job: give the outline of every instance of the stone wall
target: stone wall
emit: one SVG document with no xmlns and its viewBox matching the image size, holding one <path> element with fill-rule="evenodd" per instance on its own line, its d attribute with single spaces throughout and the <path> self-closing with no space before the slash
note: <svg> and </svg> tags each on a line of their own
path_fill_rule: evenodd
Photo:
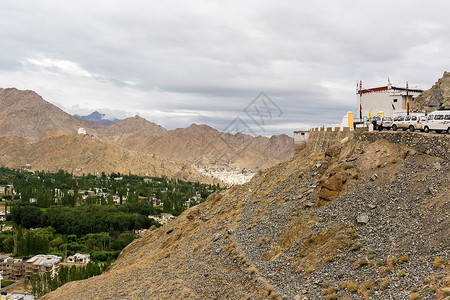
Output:
<svg viewBox="0 0 450 300">
<path fill-rule="evenodd" d="M 353 133 L 348 127 L 341 128 L 339 127 L 334 128 L 330 127 L 326 128 L 327 127 L 322 127 L 318 128 L 313 128 L 310 133 L 308 140 L 307 147 L 310 151 L 315 152 L 323 152 L 332 145 L 342 140 L 347 137 L 351 137 Z"/>
<path fill-rule="evenodd" d="M 373 142 L 379 139 L 384 139 L 389 141 L 389 142 L 402 144 L 422 153 L 427 154 L 445 159 L 450 159 L 450 136 L 446 134 L 435 134 L 415 133 L 399 131 L 395 132 L 363 132 L 355 131 L 355 138 L 366 141 Z"/>
<path fill-rule="evenodd" d="M 332 145 L 341 141 L 347 137 L 351 138 L 353 137 L 363 141 L 373 142 L 379 139 L 385 139 L 392 143 L 398 143 L 409 147 L 419 152 L 433 156 L 439 157 L 445 159 L 450 159 L 450 135 L 444 134 L 437 134 L 415 133 L 400 131 L 378 131 L 368 132 L 367 128 L 358 128 L 354 131 L 347 128 L 325 128 L 324 127 L 311 129 L 306 148 L 315 153 L 323 152 Z"/>
</svg>

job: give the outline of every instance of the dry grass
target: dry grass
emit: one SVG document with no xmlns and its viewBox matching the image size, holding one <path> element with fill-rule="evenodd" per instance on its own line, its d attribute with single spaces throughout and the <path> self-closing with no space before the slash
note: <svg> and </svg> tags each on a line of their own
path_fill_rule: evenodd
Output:
<svg viewBox="0 0 450 300">
<path fill-rule="evenodd" d="M 366 255 L 368 259 L 372 259 L 376 256 L 374 251 L 373 249 L 369 247 L 366 251 Z"/>
<path fill-rule="evenodd" d="M 258 270 L 254 267 L 249 267 L 247 270 L 249 274 L 255 274 L 257 271 Z"/>
<path fill-rule="evenodd" d="M 355 293 L 353 292 L 357 292 L 358 288 L 358 284 L 357 282 L 347 281 L 345 285 L 346 285 L 346 289 L 350 292 Z"/>
<path fill-rule="evenodd" d="M 397 276 L 400 277 L 404 277 L 406 274 L 404 270 L 398 270 L 397 272 Z"/>
<path fill-rule="evenodd" d="M 273 249 L 277 251 L 269 251 L 266 255 L 266 260 L 269 260 L 278 255 L 282 251 L 300 239 L 308 234 L 310 227 L 316 224 L 320 220 L 316 217 L 308 214 L 302 214 L 302 215 L 294 217 L 284 229 L 280 233 L 278 247 L 273 246 Z"/>
<path fill-rule="evenodd" d="M 241 258 L 242 263 L 246 264 L 244 263 L 246 263 L 246 259 L 244 254 L 242 252 L 239 256 L 240 260 Z"/>
<path fill-rule="evenodd" d="M 375 266 L 378 267 L 380 267 L 384 265 L 384 261 L 382 260 L 378 260 L 375 262 Z"/>
<path fill-rule="evenodd" d="M 334 287 L 330 287 L 328 288 L 323 290 L 322 293 L 323 295 L 327 295 L 334 294 L 336 292 L 336 288 Z"/>
<path fill-rule="evenodd" d="M 273 285 L 269 284 L 267 284 L 265 289 L 266 291 L 266 295 L 270 296 L 273 291 Z"/>
<path fill-rule="evenodd" d="M 379 284 L 382 289 L 384 289 L 388 288 L 391 283 L 391 279 L 387 277 L 383 279 L 380 283 L 381 284 Z"/>
<path fill-rule="evenodd" d="M 405 263 L 409 261 L 407 260 L 409 260 L 407 255 L 405 255 L 400 257 L 399 256 L 398 262 L 401 263 Z"/>
<path fill-rule="evenodd" d="M 280 299 L 280 298 L 279 294 L 275 291 L 272 291 L 271 295 L 270 293 L 270 298 L 273 299 Z"/>
<path fill-rule="evenodd" d="M 386 262 L 387 266 L 392 267 L 390 268 L 394 267 L 397 262 L 397 258 L 393 257 L 388 257 L 390 258 L 387 258 Z"/>
<path fill-rule="evenodd" d="M 441 268 L 445 266 L 448 262 L 446 259 L 440 257 L 436 257 L 433 261 L 433 263 L 432 263 L 434 268 Z"/>
<path fill-rule="evenodd" d="M 416 300 L 420 298 L 420 295 L 418 293 L 414 292 L 410 294 L 410 300 Z"/>
<path fill-rule="evenodd" d="M 337 295 L 334 293 L 332 294 L 330 294 L 326 295 L 325 299 L 327 299 L 332 300 L 337 299 Z"/>
<path fill-rule="evenodd" d="M 337 227 L 332 227 L 315 234 L 314 243 L 304 242 L 298 246 L 297 254 L 293 259 L 293 263 L 290 265 L 294 268 L 298 268 L 300 272 L 305 270 L 309 273 L 313 270 L 325 264 L 324 257 L 330 256 L 333 257 L 338 250 L 346 246 L 348 237 L 345 231 L 342 227 L 336 226 Z"/>
<path fill-rule="evenodd" d="M 362 245 L 361 243 L 357 242 L 358 243 L 354 243 L 351 248 L 352 251 L 359 251 L 361 249 Z"/>
<path fill-rule="evenodd" d="M 265 236 L 263 236 L 258 239 L 258 244 L 262 245 L 265 241 L 266 240 Z"/>
<path fill-rule="evenodd" d="M 445 291 L 444 288 L 440 290 L 437 296 L 437 299 L 439 300 L 443 300 L 448 299 L 449 295 L 450 297 L 450 293 L 447 288 Z"/>
<path fill-rule="evenodd" d="M 348 230 L 347 229 L 349 235 L 351 239 L 356 239 L 358 237 L 358 233 L 356 231 L 353 227 L 349 227 Z"/>
<path fill-rule="evenodd" d="M 310 266 L 307 266 L 306 271 L 309 275 L 310 274 L 315 271 L 315 269 L 312 265 L 308 265 Z"/>
<path fill-rule="evenodd" d="M 356 262 L 354 263 L 355 267 L 360 267 L 369 265 L 369 261 L 365 258 L 361 258 Z"/>
<path fill-rule="evenodd" d="M 363 297 L 367 299 L 371 297 L 374 293 L 376 290 L 376 286 L 370 282 L 365 282 L 361 284 L 361 288 L 357 290 L 359 294 L 363 295 Z"/>
<path fill-rule="evenodd" d="M 325 259 L 326 262 L 329 263 L 333 262 L 334 260 L 335 259 L 331 256 L 326 256 Z"/>
</svg>

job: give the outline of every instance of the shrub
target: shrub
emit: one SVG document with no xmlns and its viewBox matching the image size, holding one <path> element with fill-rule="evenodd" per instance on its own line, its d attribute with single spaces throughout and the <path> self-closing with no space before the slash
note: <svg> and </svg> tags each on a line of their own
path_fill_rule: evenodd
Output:
<svg viewBox="0 0 450 300">
<path fill-rule="evenodd" d="M 352 251 L 357 251 L 361 249 L 362 245 L 361 243 L 357 242 L 358 243 L 354 243 L 351 248 Z"/>
<path fill-rule="evenodd" d="M 391 280 L 389 278 L 385 278 L 384 280 L 380 282 L 380 286 L 383 290 L 384 289 L 388 288 L 391 283 Z"/>
<path fill-rule="evenodd" d="M 384 261 L 382 260 L 378 260 L 375 262 L 375 266 L 379 267 L 384 265 Z"/>
<path fill-rule="evenodd" d="M 322 294 L 327 295 L 334 294 L 336 292 L 336 288 L 334 287 L 330 287 L 328 288 L 323 290 L 322 293 Z"/>
<path fill-rule="evenodd" d="M 440 268 L 447 264 L 447 260 L 443 258 L 439 257 L 436 257 L 433 262 L 433 267 L 438 268 Z"/>
<path fill-rule="evenodd" d="M 358 284 L 354 282 L 348 281 L 346 283 L 346 287 L 348 291 L 353 293 L 356 292 L 357 292 L 358 288 Z"/>
<path fill-rule="evenodd" d="M 267 295 L 271 295 L 271 294 L 273 291 L 273 286 L 269 284 L 267 285 L 266 286 L 266 291 Z"/>
<path fill-rule="evenodd" d="M 388 259 L 387 257 L 386 263 L 389 267 L 393 267 L 397 262 L 397 259 L 394 257 L 389 257 Z"/>
<path fill-rule="evenodd" d="M 333 262 L 333 260 L 334 260 L 332 256 L 327 256 L 326 258 L 325 256 L 325 261 L 329 263 Z"/>
<path fill-rule="evenodd" d="M 351 239 L 354 239 L 358 237 L 358 235 L 355 229 L 351 227 L 349 227 L 348 230 L 347 230 Z"/>
<path fill-rule="evenodd" d="M 369 264 L 369 261 L 368 260 L 364 258 L 360 258 L 355 264 L 356 267 L 360 267 L 365 266 Z"/>
<path fill-rule="evenodd" d="M 408 262 L 408 256 L 406 255 L 399 257 L 398 261 L 399 263 L 403 263 Z"/>
<path fill-rule="evenodd" d="M 418 293 L 414 292 L 410 294 L 410 300 L 415 300 L 420 298 L 418 297 L 420 297 Z"/>
<path fill-rule="evenodd" d="M 264 243 L 265 241 L 265 236 L 263 236 L 259 238 L 258 241 L 258 242 L 260 245 Z"/>
<path fill-rule="evenodd" d="M 373 249 L 369 247 L 366 252 L 367 257 L 370 259 L 374 258 L 375 257 L 375 253 Z"/>
<path fill-rule="evenodd" d="M 309 266 L 306 268 L 306 272 L 309 274 L 310 274 L 315 271 L 315 268 L 313 266 Z"/>
</svg>

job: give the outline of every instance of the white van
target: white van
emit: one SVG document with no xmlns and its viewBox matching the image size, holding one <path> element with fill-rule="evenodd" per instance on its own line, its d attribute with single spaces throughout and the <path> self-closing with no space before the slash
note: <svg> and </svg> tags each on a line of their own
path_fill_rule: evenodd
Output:
<svg viewBox="0 0 450 300">
<path fill-rule="evenodd" d="M 450 134 L 450 110 L 440 110 L 432 112 L 428 115 L 426 122 L 424 124 L 423 128 L 425 132 L 428 132 L 432 130 L 436 131 L 438 133 L 442 132 L 440 131 L 445 131 Z"/>
</svg>

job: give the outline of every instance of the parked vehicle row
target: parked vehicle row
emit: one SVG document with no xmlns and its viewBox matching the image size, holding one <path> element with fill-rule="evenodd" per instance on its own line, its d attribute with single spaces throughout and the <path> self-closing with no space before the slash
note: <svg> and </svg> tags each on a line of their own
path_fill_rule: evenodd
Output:
<svg viewBox="0 0 450 300">
<path fill-rule="evenodd" d="M 420 114 L 414 114 L 403 116 L 398 116 L 392 119 L 391 117 L 385 116 L 375 116 L 372 120 L 375 129 L 381 130 L 386 129 L 388 130 L 391 129 L 395 131 L 401 129 L 404 131 L 408 130 L 411 132 L 418 130 L 423 131 L 427 133 L 430 131 L 434 131 L 438 133 L 444 131 L 450 134 L 450 110 L 438 110 L 431 113 L 427 116 Z"/>
</svg>

